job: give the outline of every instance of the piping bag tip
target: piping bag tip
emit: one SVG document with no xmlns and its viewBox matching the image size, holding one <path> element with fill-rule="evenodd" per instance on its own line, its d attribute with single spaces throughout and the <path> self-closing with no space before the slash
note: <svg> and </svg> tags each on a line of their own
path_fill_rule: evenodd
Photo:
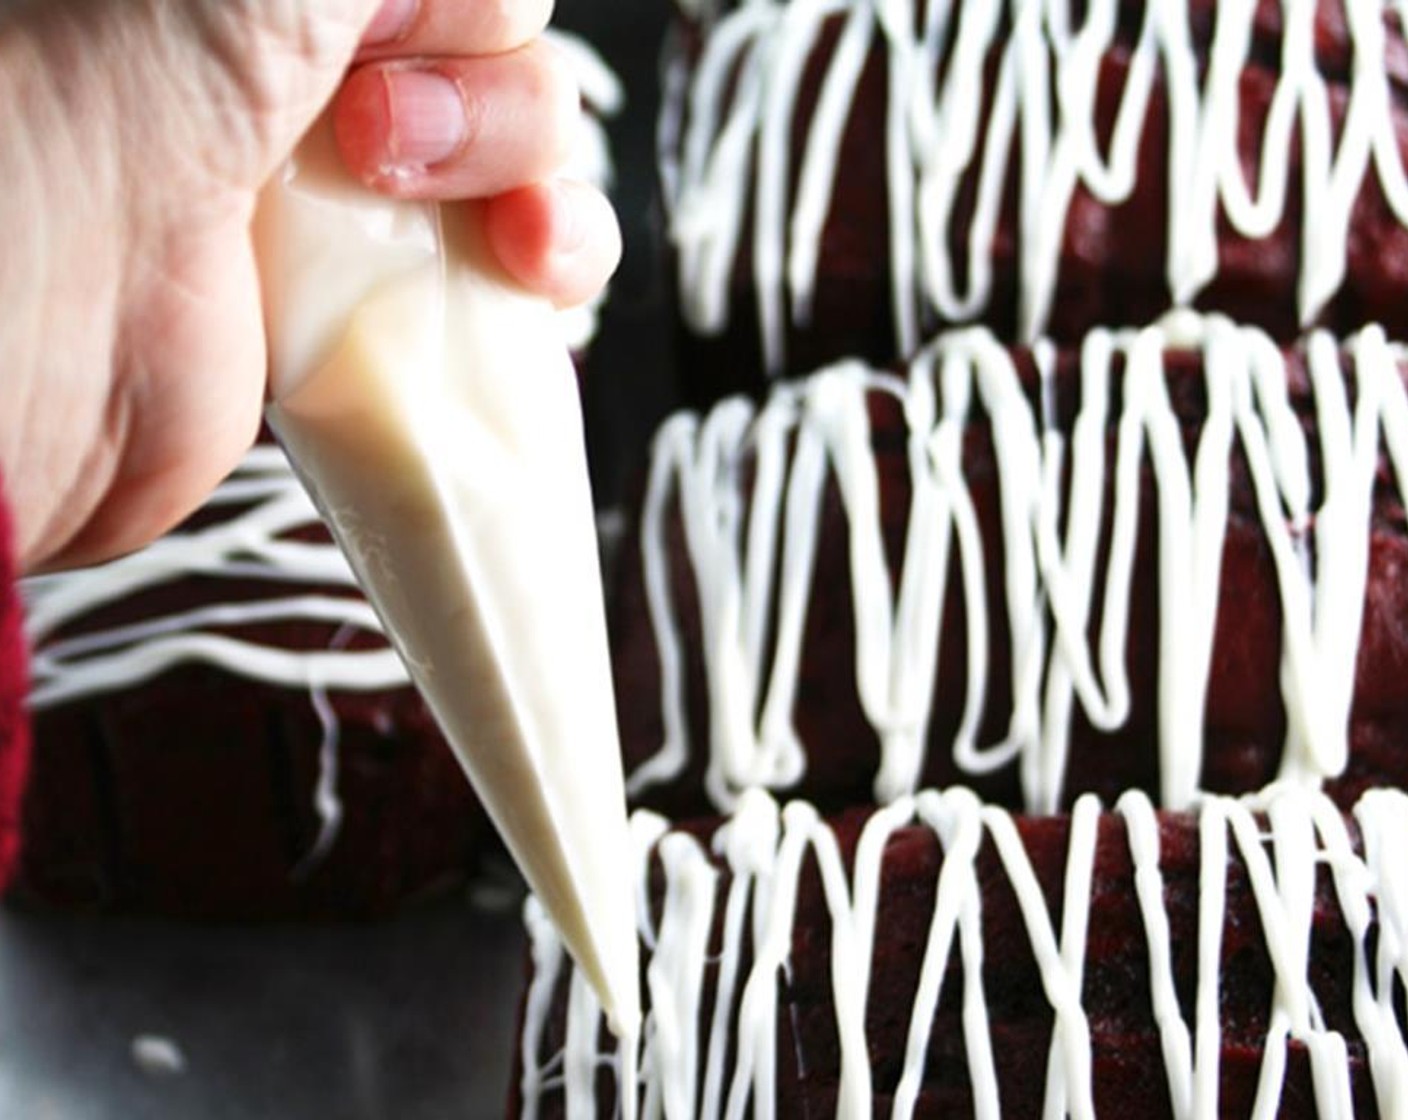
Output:
<svg viewBox="0 0 1408 1120">
<path fill-rule="evenodd" d="M 271 424 L 518 865 L 596 992 L 614 1032 L 631 1037 L 640 1014 L 634 898 L 622 870 L 630 851 L 599 566 L 575 372 L 551 306 L 509 281 L 483 243 L 477 208 L 401 202 L 377 196 L 352 183 L 340 164 L 327 122 L 320 122 L 261 200 L 255 227 L 270 344 Z"/>
</svg>

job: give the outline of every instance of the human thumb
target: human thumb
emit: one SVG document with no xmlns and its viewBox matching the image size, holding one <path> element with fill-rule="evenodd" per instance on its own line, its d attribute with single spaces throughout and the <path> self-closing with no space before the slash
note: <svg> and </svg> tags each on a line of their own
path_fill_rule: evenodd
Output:
<svg viewBox="0 0 1408 1120">
<path fill-rule="evenodd" d="M 366 30 L 383 5 L 383 0 L 199 0 L 181 5 L 157 4 L 152 6 L 186 8 L 192 54 L 190 74 L 198 94 L 190 108 L 193 129 L 232 140 L 224 170 L 231 180 L 255 188 L 283 161 L 332 98 Z"/>
</svg>

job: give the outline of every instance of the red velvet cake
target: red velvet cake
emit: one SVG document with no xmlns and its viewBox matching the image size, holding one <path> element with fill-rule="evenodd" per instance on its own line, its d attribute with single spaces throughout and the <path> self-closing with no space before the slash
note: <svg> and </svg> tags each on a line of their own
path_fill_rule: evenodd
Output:
<svg viewBox="0 0 1408 1120">
<path fill-rule="evenodd" d="M 638 814 L 646 1012 L 639 1051 L 623 1054 L 604 1030 L 591 991 L 570 969 L 554 929 L 530 906 L 534 958 L 512 1114 L 535 1118 L 619 1115 L 627 1091 L 643 1116 L 1137 1117 L 1398 1116 L 1408 1059 L 1401 1023 L 1408 913 L 1399 904 L 1408 797 L 1397 791 L 1370 792 L 1346 818 L 1329 799 L 1307 790 L 1288 789 L 1253 800 L 1207 798 L 1194 813 L 1158 813 L 1142 794 L 1125 795 L 1111 812 L 1085 797 L 1068 818 L 1013 817 L 961 790 L 902 799 L 881 811 L 853 810 L 828 821 L 802 802 L 779 811 L 765 794 L 745 794 L 737 813 L 708 837 Z"/>
<path fill-rule="evenodd" d="M 639 925 L 646 1009 L 637 1044 L 608 1038 L 592 995 L 535 904 L 527 910 L 534 947 L 512 1108 L 523 1117 L 1286 1117 L 1408 1116 L 1404 850 L 1408 845 L 1408 317 L 1408 33 L 1403 6 L 1369 0 L 1108 2 L 682 1 L 661 129 L 662 183 L 674 262 L 685 411 L 660 428 L 616 585 L 613 651 L 630 790 L 637 802 Z M 718 811 L 732 816 L 672 830 L 664 819 Z"/>
<path fill-rule="evenodd" d="M 1369 328 L 1339 347 L 1322 332 L 1285 351 L 1256 329 L 1189 315 L 1140 331 L 1092 331 L 1077 348 L 1005 349 L 982 327 L 943 334 L 896 376 L 851 362 L 776 388 L 761 407 L 733 399 L 703 417 L 676 415 L 659 432 L 636 531 L 622 553 L 613 608 L 614 656 L 629 788 L 640 803 L 682 817 L 727 808 L 739 790 L 757 785 L 812 800 L 825 810 L 959 782 L 1008 807 L 1054 813 L 1085 791 L 1110 799 L 1137 787 L 1170 807 L 1188 806 L 1199 790 L 1242 794 L 1281 776 L 1320 781 L 1345 805 L 1371 785 L 1408 786 L 1408 531 L 1403 502 L 1408 489 L 1408 353 Z"/>
<path fill-rule="evenodd" d="M 691 404 L 707 404 L 732 391 L 758 391 L 777 372 L 801 374 L 850 354 L 882 366 L 912 354 L 937 328 L 980 321 L 1014 343 L 1050 337 L 1070 344 L 1095 326 L 1144 325 L 1173 305 L 1223 312 L 1285 339 L 1313 324 L 1344 333 L 1372 320 L 1400 335 L 1408 277 L 1408 55 L 1400 9 L 1390 4 L 1313 0 L 1292 5 L 1185 0 L 1169 9 L 1153 3 L 836 3 L 689 4 L 679 32 L 662 131 L 664 193 L 678 277 L 681 376 Z"/>
</svg>

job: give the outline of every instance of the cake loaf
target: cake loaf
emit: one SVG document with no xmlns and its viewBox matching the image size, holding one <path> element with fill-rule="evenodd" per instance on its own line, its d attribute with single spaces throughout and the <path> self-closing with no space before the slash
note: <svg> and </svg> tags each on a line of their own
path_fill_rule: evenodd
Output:
<svg viewBox="0 0 1408 1120">
<path fill-rule="evenodd" d="M 946 332 L 895 375 L 853 361 L 776 388 L 761 407 L 733 398 L 702 417 L 682 412 L 660 429 L 633 539 L 623 551 L 613 611 L 613 643 L 629 788 L 640 803 L 682 818 L 729 806 L 741 790 L 761 786 L 816 801 L 824 810 L 898 797 L 926 785 L 965 784 L 1005 807 L 1052 814 L 1088 791 L 1109 799 L 1140 788 L 1168 807 L 1186 808 L 1201 789 L 1244 794 L 1278 778 L 1321 783 L 1346 806 L 1371 785 L 1408 786 L 1408 579 L 1408 534 L 1403 503 L 1408 472 L 1408 354 L 1370 327 L 1340 345 L 1322 332 L 1284 350 L 1258 329 L 1185 313 L 1143 330 L 1091 331 L 1078 347 L 1005 348 L 983 327 Z"/>
<path fill-rule="evenodd" d="M 1408 793 L 1408 516 L 1408 350 L 1408 45 L 1402 7 L 1364 0 L 1109 2 L 681 0 L 660 134 L 661 178 L 675 271 L 681 377 L 689 405 L 659 430 L 615 588 L 613 653 L 631 797 L 637 801 L 639 920 L 648 1008 L 639 1045 L 615 1045 L 554 932 L 530 902 L 533 953 L 512 1109 L 520 1116 L 1344 1117 L 1404 1115 L 1405 1037 L 1401 850 Z M 733 812 L 724 823 L 666 824 L 714 811 Z M 767 790 L 802 799 L 779 811 Z"/>
<path fill-rule="evenodd" d="M 826 0 L 818 3 L 684 4 L 662 126 L 662 183 L 677 272 L 681 376 L 690 404 L 699 405 L 852 355 L 882 366 L 911 355 L 937 328 L 982 322 L 1007 341 L 1029 343 L 1045 336 L 1070 344 L 1096 326 L 1144 325 L 1172 306 L 1222 312 L 1285 340 L 1309 325 L 1343 334 L 1374 320 L 1399 335 L 1408 291 L 1408 55 L 1400 9 L 1370 0 L 1315 0 L 1305 3 L 939 3 Z"/>
<path fill-rule="evenodd" d="M 1187 813 L 1158 813 L 1143 794 L 1126 794 L 1110 812 L 1082 797 L 1069 817 L 1014 817 L 957 788 L 826 819 L 804 802 L 779 810 L 765 794 L 748 793 L 734 816 L 714 830 L 674 830 L 646 813 L 636 817 L 646 1012 L 639 1051 L 619 1052 L 605 1033 L 589 987 L 574 974 L 550 925 L 530 906 L 533 959 L 512 1114 L 530 1118 L 613 1116 L 630 1095 L 640 1116 L 1036 1117 L 1041 1116 L 1398 1116 L 1408 1059 L 1401 1013 L 1405 924 L 1396 861 L 1407 838 L 1408 802 L 1400 792 L 1371 792 L 1345 817 L 1328 798 L 1293 788 L 1252 801 L 1209 797 Z"/>
<path fill-rule="evenodd" d="M 36 751 L 26 801 L 18 892 L 51 905 L 149 911 L 188 916 L 368 913 L 467 872 L 487 823 L 457 765 L 279 449 L 260 444 L 190 524 L 137 553 L 87 572 L 41 577 L 26 584 Z"/>
</svg>

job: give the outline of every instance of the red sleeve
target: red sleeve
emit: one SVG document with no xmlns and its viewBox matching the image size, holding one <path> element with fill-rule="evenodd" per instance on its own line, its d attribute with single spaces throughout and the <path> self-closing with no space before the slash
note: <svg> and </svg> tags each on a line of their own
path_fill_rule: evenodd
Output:
<svg viewBox="0 0 1408 1120">
<path fill-rule="evenodd" d="M 14 870 L 19 847 L 21 799 L 29 762 L 30 731 L 26 706 L 27 682 L 27 663 L 23 629 L 23 615 L 17 590 L 11 513 L 0 492 L 0 888 L 8 882 Z"/>
</svg>

